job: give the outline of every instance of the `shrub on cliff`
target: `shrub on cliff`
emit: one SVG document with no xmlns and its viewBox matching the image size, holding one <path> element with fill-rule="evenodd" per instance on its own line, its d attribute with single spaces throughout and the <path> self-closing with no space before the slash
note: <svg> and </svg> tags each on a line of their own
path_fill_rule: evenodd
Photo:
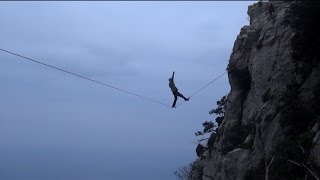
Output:
<svg viewBox="0 0 320 180">
<path fill-rule="evenodd" d="M 193 169 L 194 163 L 191 163 L 187 165 L 178 169 L 173 172 L 177 179 L 180 180 L 187 180 L 189 179 L 191 170 Z"/>
<path fill-rule="evenodd" d="M 208 140 L 207 141 L 207 145 L 210 149 L 211 145 L 212 147 L 217 136 L 217 130 L 224 118 L 225 112 L 227 108 L 227 96 L 223 96 L 217 103 L 218 107 L 216 109 L 212 109 L 209 113 L 210 115 L 215 114 L 218 116 L 215 119 L 216 123 L 215 123 L 211 121 L 204 121 L 206 122 L 202 123 L 203 129 L 204 130 L 198 131 L 194 134 L 197 136 L 202 136 L 208 133 L 211 133 L 210 137 L 207 139 L 202 139 L 198 141 Z"/>
</svg>

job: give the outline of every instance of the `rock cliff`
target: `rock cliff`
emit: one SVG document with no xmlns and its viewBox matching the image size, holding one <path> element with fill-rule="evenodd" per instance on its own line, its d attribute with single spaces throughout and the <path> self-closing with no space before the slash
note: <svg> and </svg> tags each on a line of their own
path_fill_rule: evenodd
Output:
<svg viewBox="0 0 320 180">
<path fill-rule="evenodd" d="M 194 163 L 189 179 L 194 180 L 237 180 L 280 179 L 314 179 L 319 178 L 320 156 L 320 110 L 319 106 L 320 84 L 320 71 L 319 60 L 303 60 L 292 57 L 292 39 L 296 35 L 296 31 L 287 21 L 287 15 L 289 8 L 294 2 L 278 2 L 272 2 L 275 6 L 275 11 L 271 14 L 267 11 L 271 2 L 256 3 L 248 7 L 248 13 L 250 17 L 250 25 L 243 27 L 234 44 L 233 51 L 230 57 L 228 68 L 228 73 L 231 90 L 228 95 L 226 112 L 222 123 L 217 130 L 217 136 L 213 145 L 199 158 Z"/>
</svg>

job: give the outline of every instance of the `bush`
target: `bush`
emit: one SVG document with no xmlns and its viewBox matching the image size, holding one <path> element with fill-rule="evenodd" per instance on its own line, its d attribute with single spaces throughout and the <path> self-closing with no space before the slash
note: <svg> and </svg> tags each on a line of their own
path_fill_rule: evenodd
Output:
<svg viewBox="0 0 320 180">
<path fill-rule="evenodd" d="M 176 170 L 173 172 L 175 176 L 176 176 L 178 180 L 188 180 L 190 175 L 190 171 L 191 172 L 194 165 L 193 163 L 192 163 L 188 165 L 180 168 L 177 170 Z"/>
<path fill-rule="evenodd" d="M 194 134 L 197 136 L 202 136 L 208 133 L 214 133 L 214 134 L 210 136 L 210 145 L 213 145 L 215 137 L 216 137 L 218 128 L 222 122 L 224 118 L 225 112 L 227 108 L 227 96 L 223 96 L 217 103 L 218 107 L 216 109 L 212 109 L 209 113 L 210 115 L 212 114 L 216 114 L 217 116 L 215 120 L 217 124 L 217 126 L 214 122 L 210 121 L 204 121 L 206 122 L 202 123 L 203 129 L 204 130 L 198 131 Z M 201 139 L 200 141 L 202 141 Z"/>
<path fill-rule="evenodd" d="M 227 95 L 223 96 L 220 100 L 221 101 L 217 101 L 217 103 L 218 107 L 216 109 L 212 109 L 211 111 L 209 111 L 210 116 L 212 114 L 216 114 L 217 116 L 215 120 L 219 127 L 222 122 L 224 118 L 227 107 Z"/>
</svg>

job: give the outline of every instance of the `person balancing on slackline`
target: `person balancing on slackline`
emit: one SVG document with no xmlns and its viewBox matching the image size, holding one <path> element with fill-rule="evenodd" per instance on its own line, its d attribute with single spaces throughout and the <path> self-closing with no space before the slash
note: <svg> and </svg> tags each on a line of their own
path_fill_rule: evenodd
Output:
<svg viewBox="0 0 320 180">
<path fill-rule="evenodd" d="M 175 107 L 177 99 L 178 96 L 183 98 L 185 101 L 189 101 L 190 96 L 189 98 L 184 97 L 181 93 L 180 93 L 175 85 L 174 80 L 174 76 L 175 72 L 174 71 L 171 78 L 169 78 L 169 86 L 174 96 L 174 101 L 172 107 L 173 108 L 177 108 Z"/>
</svg>

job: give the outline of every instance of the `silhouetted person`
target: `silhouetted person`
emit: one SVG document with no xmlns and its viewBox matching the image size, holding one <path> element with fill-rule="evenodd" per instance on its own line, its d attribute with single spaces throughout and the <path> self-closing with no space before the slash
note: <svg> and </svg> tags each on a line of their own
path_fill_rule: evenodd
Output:
<svg viewBox="0 0 320 180">
<path fill-rule="evenodd" d="M 275 7 L 273 3 L 270 3 L 268 7 L 268 12 L 270 16 L 272 16 L 275 10 Z"/>
<path fill-rule="evenodd" d="M 188 101 L 190 97 L 188 98 L 184 97 L 180 92 L 179 94 L 177 87 L 175 85 L 174 80 L 174 76 L 175 72 L 174 71 L 171 78 L 169 78 L 169 86 L 174 96 L 174 101 L 172 107 L 173 108 L 175 108 L 176 103 L 178 95 L 180 97 L 181 97 L 186 101 Z"/>
</svg>

